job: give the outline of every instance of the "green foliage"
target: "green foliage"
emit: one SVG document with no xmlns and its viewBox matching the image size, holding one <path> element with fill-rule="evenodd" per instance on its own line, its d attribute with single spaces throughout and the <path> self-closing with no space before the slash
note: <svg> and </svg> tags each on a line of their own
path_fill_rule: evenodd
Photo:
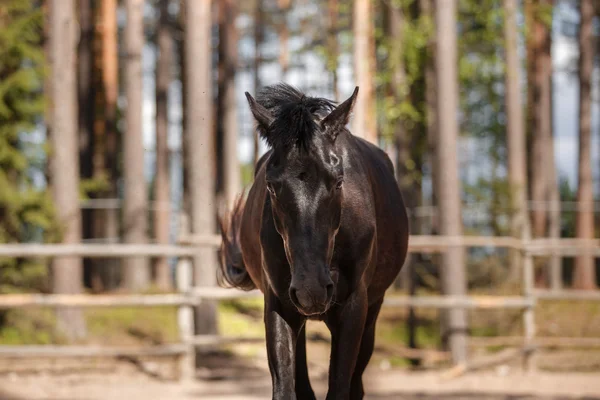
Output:
<svg viewBox="0 0 600 400">
<path fill-rule="evenodd" d="M 504 78 L 505 74 L 503 29 L 504 20 L 502 2 L 498 0 L 460 0 L 459 5 L 459 80 L 461 109 L 462 113 L 461 124 L 461 134 L 473 137 L 486 148 L 485 159 L 490 162 L 490 176 L 481 177 L 475 184 L 468 184 L 465 188 L 465 196 L 467 201 L 486 204 L 488 219 L 486 226 L 478 228 L 491 230 L 496 236 L 509 233 L 508 218 L 512 211 L 510 205 L 511 191 L 508 184 L 504 166 L 507 162 L 506 131 L 506 121 L 504 99 Z"/>
<path fill-rule="evenodd" d="M 54 224 L 52 203 L 49 194 L 41 188 L 39 183 L 43 175 L 45 149 L 39 134 L 35 134 L 34 130 L 38 126 L 44 110 L 44 104 L 42 91 L 43 79 L 44 57 L 41 44 L 43 16 L 40 9 L 36 8 L 33 0 L 5 0 L 0 13 L 0 188 L 0 243 L 14 243 L 47 238 L 52 231 Z M 23 259 L 0 259 L 0 292 L 12 291 L 25 286 L 40 287 L 46 269 L 37 262 Z"/>
<path fill-rule="evenodd" d="M 503 39 L 503 19 L 501 3 L 497 0 L 461 0 L 459 11 L 459 30 L 460 38 L 458 42 L 459 58 L 459 85 L 461 93 L 461 109 L 464 113 L 461 123 L 462 132 L 477 137 L 503 137 L 505 125 L 503 87 L 504 82 Z"/>
<path fill-rule="evenodd" d="M 422 14 L 414 15 L 413 9 L 417 0 L 398 0 L 390 2 L 392 7 L 399 7 L 404 17 L 401 29 L 403 38 L 400 44 L 397 38 L 389 36 L 380 28 L 376 28 L 376 35 L 379 45 L 377 50 L 382 68 L 377 68 L 376 85 L 381 88 L 392 84 L 394 80 L 394 71 L 400 66 L 403 70 L 404 79 L 400 87 L 396 88 L 397 92 L 385 91 L 378 107 L 380 112 L 382 124 L 381 132 L 385 141 L 392 142 L 398 124 L 403 124 L 408 131 L 413 131 L 417 124 L 424 124 L 427 117 L 424 103 L 415 101 L 415 91 L 424 77 L 425 64 L 430 56 L 428 47 L 431 36 L 434 32 L 433 21 L 427 16 Z"/>
<path fill-rule="evenodd" d="M 110 189 L 110 182 L 108 176 L 103 175 L 96 178 L 82 179 L 80 182 L 80 197 L 83 199 L 81 200 L 90 198 L 90 196 L 94 194 L 101 193 Z M 154 193 L 151 190 L 150 193 Z"/>
<path fill-rule="evenodd" d="M 376 24 L 376 36 L 378 65 L 376 69 L 378 124 L 384 146 L 393 144 L 400 153 L 397 159 L 399 173 L 403 177 L 400 182 L 401 189 L 406 196 L 408 208 L 418 206 L 427 150 L 427 107 L 425 95 L 426 85 L 425 73 L 432 56 L 431 51 L 431 38 L 434 33 L 432 18 L 420 9 L 418 0 L 395 0 L 386 3 L 388 6 L 379 12 L 381 21 Z M 397 12 L 398 18 L 388 18 L 391 12 Z M 401 38 L 394 36 L 393 31 L 399 29 Z M 393 20 L 400 21 L 395 29 Z"/>
</svg>

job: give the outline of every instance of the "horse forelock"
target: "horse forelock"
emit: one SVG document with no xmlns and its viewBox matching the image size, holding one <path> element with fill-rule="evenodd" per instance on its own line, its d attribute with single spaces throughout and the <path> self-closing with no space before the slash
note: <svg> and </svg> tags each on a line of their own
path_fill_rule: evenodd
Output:
<svg viewBox="0 0 600 400">
<path fill-rule="evenodd" d="M 332 111 L 336 107 L 332 101 L 324 98 L 308 96 L 297 89 L 285 83 L 281 83 L 266 87 L 257 95 L 257 101 L 271 112 L 274 118 L 273 122 L 267 131 L 262 131 L 261 135 L 274 150 L 287 149 L 293 146 L 307 150 L 315 134 L 319 132 L 318 122 Z"/>
</svg>

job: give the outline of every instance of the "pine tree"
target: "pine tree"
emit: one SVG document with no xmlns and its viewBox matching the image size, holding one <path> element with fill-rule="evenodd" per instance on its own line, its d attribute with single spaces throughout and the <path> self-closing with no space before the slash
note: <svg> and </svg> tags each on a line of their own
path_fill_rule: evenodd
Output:
<svg viewBox="0 0 600 400">
<path fill-rule="evenodd" d="M 42 44 L 43 14 L 41 8 L 35 8 L 33 0 L 11 0 L 3 2 L 0 18 L 0 188 L 0 243 L 15 243 L 50 239 L 53 232 L 53 211 L 51 198 L 42 185 L 44 173 L 45 149 L 40 141 L 39 132 L 34 132 L 44 114 L 43 88 L 44 56 Z M 44 265 L 32 260 L 17 258 L 0 258 L 0 292 L 8 292 L 26 288 L 41 288 L 45 271 Z"/>
</svg>

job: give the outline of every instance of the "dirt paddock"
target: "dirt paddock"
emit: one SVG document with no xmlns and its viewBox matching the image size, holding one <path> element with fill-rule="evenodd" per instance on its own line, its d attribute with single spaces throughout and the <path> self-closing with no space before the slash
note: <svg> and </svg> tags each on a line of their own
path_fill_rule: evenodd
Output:
<svg viewBox="0 0 600 400">
<path fill-rule="evenodd" d="M 263 400 L 270 399 L 271 386 L 268 371 L 260 365 L 237 365 L 233 361 L 222 368 L 200 369 L 197 378 L 191 382 L 176 382 L 169 374 L 169 369 L 161 371 L 154 363 L 142 368 L 139 364 L 122 361 L 100 371 L 71 369 L 60 372 L 27 373 L 8 372 L 0 375 L 0 400 L 167 400 Z M 439 372 L 409 372 L 403 369 L 382 370 L 376 366 L 370 366 L 365 376 L 367 399 L 372 400 L 437 400 L 556 400 L 571 399 L 600 400 L 600 373 L 534 373 L 526 375 L 516 370 L 497 370 L 472 374 L 449 380 L 443 378 Z M 311 372 L 313 385 L 320 400 L 326 396 L 326 371 L 314 368 Z"/>
</svg>

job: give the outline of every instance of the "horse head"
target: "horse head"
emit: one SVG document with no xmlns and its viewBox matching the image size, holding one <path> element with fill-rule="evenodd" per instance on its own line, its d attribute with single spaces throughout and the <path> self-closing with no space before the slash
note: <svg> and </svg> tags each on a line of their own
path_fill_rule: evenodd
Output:
<svg viewBox="0 0 600 400">
<path fill-rule="evenodd" d="M 344 183 L 343 147 L 337 145 L 336 139 L 345 128 L 357 96 L 358 89 L 344 102 L 337 107 L 326 99 L 306 96 L 287 85 L 281 84 L 270 87 L 257 96 L 258 101 L 246 92 L 251 112 L 256 120 L 259 133 L 273 151 L 266 164 L 265 185 L 275 227 L 283 242 L 285 253 L 290 269 L 289 297 L 300 313 L 308 316 L 324 313 L 330 307 L 334 293 L 335 273 L 330 269 L 336 235 L 340 226 Z"/>
</svg>

